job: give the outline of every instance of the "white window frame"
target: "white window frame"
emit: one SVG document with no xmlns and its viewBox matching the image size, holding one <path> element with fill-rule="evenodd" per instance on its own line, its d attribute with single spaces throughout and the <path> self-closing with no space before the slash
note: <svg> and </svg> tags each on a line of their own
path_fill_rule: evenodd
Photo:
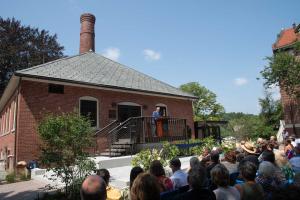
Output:
<svg viewBox="0 0 300 200">
<path fill-rule="evenodd" d="M 6 127 L 5 134 L 8 134 L 10 130 L 9 129 L 9 116 L 10 118 L 9 113 L 9 106 L 6 111 Z"/>
<path fill-rule="evenodd" d="M 12 124 L 13 122 L 12 127 L 12 131 L 11 129 L 12 132 L 15 131 L 16 127 L 16 109 L 17 111 L 16 107 L 17 105 L 16 101 L 17 100 L 13 101 L 13 106 L 14 110 L 13 111 L 13 115 Z"/>
<path fill-rule="evenodd" d="M 92 127 L 95 128 L 99 128 L 100 124 L 99 126 L 99 100 L 97 98 L 90 96 L 82 96 L 84 97 L 80 97 L 79 100 L 79 116 L 81 112 L 80 104 L 81 106 L 81 100 L 96 101 L 97 108 L 97 112 L 96 115 L 97 113 L 96 127 Z"/>
</svg>

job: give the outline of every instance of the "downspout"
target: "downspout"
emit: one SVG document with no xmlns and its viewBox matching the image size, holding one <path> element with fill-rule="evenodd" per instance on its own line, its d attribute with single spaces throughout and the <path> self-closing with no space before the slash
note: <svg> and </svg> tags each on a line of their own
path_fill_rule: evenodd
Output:
<svg viewBox="0 0 300 200">
<path fill-rule="evenodd" d="M 16 111 L 14 112 L 16 112 L 15 125 L 15 138 L 14 153 L 15 154 L 14 159 L 14 170 L 15 168 L 14 172 L 16 170 L 17 160 L 17 141 L 18 125 L 18 119 L 19 103 L 19 99 L 20 87 L 21 79 L 22 79 L 20 76 L 19 81 L 17 89 L 16 107 Z"/>
</svg>

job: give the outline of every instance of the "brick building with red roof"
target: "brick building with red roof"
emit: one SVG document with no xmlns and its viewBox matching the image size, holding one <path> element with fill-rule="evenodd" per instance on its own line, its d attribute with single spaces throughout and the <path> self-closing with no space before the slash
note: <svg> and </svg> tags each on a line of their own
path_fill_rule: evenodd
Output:
<svg viewBox="0 0 300 200">
<path fill-rule="evenodd" d="M 283 87 L 280 87 L 281 101 L 283 106 L 285 125 L 285 129 L 288 131 L 289 135 L 294 135 L 292 136 L 300 137 L 300 99 L 292 99 L 288 96 Z M 300 24 L 296 25 L 297 24 L 293 24 L 293 27 L 285 29 L 283 29 L 278 35 L 277 40 L 272 47 L 274 55 L 280 51 L 290 52 L 288 53 L 294 54 L 294 45 L 298 42 L 300 41 Z M 298 55 L 294 55 L 298 57 L 300 56 Z"/>
</svg>

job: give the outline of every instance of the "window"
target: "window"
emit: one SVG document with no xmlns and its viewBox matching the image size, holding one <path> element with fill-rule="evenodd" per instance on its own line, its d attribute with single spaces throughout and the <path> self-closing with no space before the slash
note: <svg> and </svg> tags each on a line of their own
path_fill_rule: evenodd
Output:
<svg viewBox="0 0 300 200">
<path fill-rule="evenodd" d="M 87 117 L 91 122 L 91 126 L 94 127 L 98 127 L 98 103 L 97 99 L 90 97 L 84 97 L 80 99 L 80 115 Z"/>
<path fill-rule="evenodd" d="M 48 91 L 49 93 L 64 94 L 64 87 L 63 85 L 53 84 L 48 84 Z"/>
<path fill-rule="evenodd" d="M 13 109 L 12 110 L 12 123 L 11 127 L 12 125 L 11 130 L 14 131 L 15 130 L 16 124 L 16 104 L 17 106 L 16 101 L 13 101 L 12 104 Z"/>
<path fill-rule="evenodd" d="M 9 132 L 9 109 L 7 109 L 6 114 L 6 126 L 5 133 Z"/>
</svg>

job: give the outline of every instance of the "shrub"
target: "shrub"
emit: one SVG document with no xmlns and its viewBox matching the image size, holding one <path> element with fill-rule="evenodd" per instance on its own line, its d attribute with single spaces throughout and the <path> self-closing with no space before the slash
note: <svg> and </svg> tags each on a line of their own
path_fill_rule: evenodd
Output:
<svg viewBox="0 0 300 200">
<path fill-rule="evenodd" d="M 200 155 L 202 154 L 204 149 L 207 148 L 212 149 L 214 147 L 218 147 L 219 145 L 217 141 L 211 136 L 204 138 L 201 140 L 201 144 L 199 146 L 193 147 L 191 149 L 193 155 Z"/>
<path fill-rule="evenodd" d="M 58 176 L 65 185 L 65 195 L 70 198 L 73 199 L 79 198 L 79 190 L 78 183 L 81 181 L 95 169 L 95 162 L 88 159 L 88 155 L 85 151 L 93 145 L 93 133 L 90 122 L 87 118 L 81 116 L 77 113 L 71 113 L 55 116 L 52 115 L 47 117 L 39 124 L 38 131 L 42 141 L 41 150 L 42 148 L 41 158 L 42 164 L 54 171 L 55 176 L 48 179 L 56 179 Z"/>
<path fill-rule="evenodd" d="M 20 180 L 25 181 L 30 180 L 30 175 L 27 175 L 27 176 L 24 174 L 23 174 L 20 176 Z"/>
<path fill-rule="evenodd" d="M 16 179 L 15 174 L 16 173 L 9 173 L 11 174 L 7 174 L 6 177 L 6 181 L 9 183 L 14 183 L 15 181 L 15 177 Z"/>
<path fill-rule="evenodd" d="M 155 160 L 159 160 L 164 165 L 162 166 L 167 166 L 170 160 L 179 155 L 179 150 L 176 146 L 171 144 L 167 142 L 166 141 L 163 145 L 163 148 L 160 150 L 154 148 L 151 150 L 149 149 L 143 150 L 134 157 L 132 161 L 132 165 L 135 166 L 139 166 L 143 168 L 144 170 L 148 170 L 150 167 L 151 162 Z"/>
</svg>

